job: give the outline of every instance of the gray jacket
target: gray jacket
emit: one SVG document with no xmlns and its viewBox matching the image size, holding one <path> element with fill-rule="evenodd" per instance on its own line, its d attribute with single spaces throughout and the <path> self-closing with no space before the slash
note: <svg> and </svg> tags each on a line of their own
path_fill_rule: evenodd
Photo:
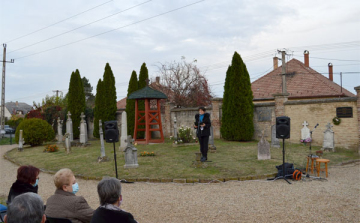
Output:
<svg viewBox="0 0 360 223">
<path fill-rule="evenodd" d="M 70 219 L 74 223 L 90 223 L 94 210 L 90 207 L 85 199 L 81 196 L 77 196 L 72 193 L 57 189 L 55 192 L 56 193 L 47 199 L 45 214 L 50 217 L 59 218 L 65 218 Z"/>
</svg>

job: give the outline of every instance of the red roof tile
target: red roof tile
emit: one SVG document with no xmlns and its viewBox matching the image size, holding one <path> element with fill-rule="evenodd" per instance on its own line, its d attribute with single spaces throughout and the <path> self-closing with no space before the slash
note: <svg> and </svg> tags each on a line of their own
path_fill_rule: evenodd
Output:
<svg viewBox="0 0 360 223">
<path fill-rule="evenodd" d="M 309 67 L 306 67 L 303 63 L 296 59 L 293 59 L 286 63 L 287 69 L 286 79 L 287 91 L 290 95 L 289 94 L 289 98 L 294 98 L 301 97 L 305 98 L 324 97 L 339 97 L 340 95 L 344 97 L 355 97 L 355 95 L 347 90 L 343 88 L 341 93 L 341 87 L 337 84 L 321 74 Z M 273 98 L 273 94 L 282 92 L 282 78 L 281 73 L 282 69 L 281 66 L 276 69 L 265 75 L 252 83 L 252 88 L 254 99 L 266 99 Z"/>
<path fill-rule="evenodd" d="M 124 98 L 117 102 L 117 109 L 125 109 L 126 107 L 126 101 L 127 97 Z"/>
</svg>

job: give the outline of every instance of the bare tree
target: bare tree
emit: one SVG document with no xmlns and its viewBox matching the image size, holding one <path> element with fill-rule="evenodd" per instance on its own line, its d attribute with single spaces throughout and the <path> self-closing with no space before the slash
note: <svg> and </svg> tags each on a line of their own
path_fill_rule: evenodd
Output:
<svg viewBox="0 0 360 223">
<path fill-rule="evenodd" d="M 186 62 L 184 56 L 180 62 L 173 61 L 158 65 L 158 70 L 161 78 L 160 81 L 161 90 L 168 96 L 168 100 L 174 103 L 178 107 L 187 107 L 206 106 L 211 104 L 211 97 L 212 99 L 211 91 L 206 78 L 195 64 L 196 60 L 190 63 Z"/>
</svg>

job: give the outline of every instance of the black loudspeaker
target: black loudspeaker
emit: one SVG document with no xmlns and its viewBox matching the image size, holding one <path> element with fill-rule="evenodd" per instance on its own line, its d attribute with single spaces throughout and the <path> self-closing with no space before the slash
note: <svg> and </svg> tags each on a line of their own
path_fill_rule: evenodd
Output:
<svg viewBox="0 0 360 223">
<path fill-rule="evenodd" d="M 282 116 L 280 117 L 276 117 L 276 138 L 282 139 L 286 139 L 290 138 L 290 118 L 286 116 Z"/>
<path fill-rule="evenodd" d="M 118 128 L 117 121 L 113 120 L 114 121 L 108 121 L 104 123 L 105 127 L 105 136 L 106 142 L 110 143 L 114 142 L 118 142 L 119 140 L 119 133 Z"/>
</svg>

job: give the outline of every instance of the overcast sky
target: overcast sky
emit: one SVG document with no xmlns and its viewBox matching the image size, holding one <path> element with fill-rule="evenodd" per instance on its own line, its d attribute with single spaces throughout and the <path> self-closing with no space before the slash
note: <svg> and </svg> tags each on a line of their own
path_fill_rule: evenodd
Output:
<svg viewBox="0 0 360 223">
<path fill-rule="evenodd" d="M 135 0 L 131 1 L 117 0 L 65 0 L 59 1 L 37 0 L 16 0 L 12 1 L 0 0 L 0 43 L 7 43 L 7 60 L 15 59 L 15 63 L 6 65 L 6 101 L 38 102 L 47 95 L 54 95 L 53 90 L 68 91 L 70 76 L 72 71 L 79 69 L 81 75 L 89 79 L 95 91 L 97 82 L 103 75 L 105 65 L 108 61 L 115 75 L 118 101 L 126 96 L 128 83 L 132 70 L 139 72 L 141 64 L 145 62 L 149 68 L 149 77 L 155 77 L 157 73 L 156 64 L 173 61 L 180 61 L 183 55 L 187 61 L 197 60 L 197 65 L 205 74 L 208 79 L 215 96 L 222 97 L 226 70 L 235 50 L 240 54 L 246 63 L 252 82 L 273 69 L 272 57 L 278 54 L 276 50 L 286 48 L 291 55 L 287 59 L 296 58 L 303 62 L 303 50 L 310 50 L 310 67 L 327 76 L 329 61 L 334 65 L 334 81 L 340 83 L 340 72 L 343 72 L 343 86 L 355 94 L 354 87 L 360 85 L 360 1 L 349 0 L 285 1 L 206 0 L 198 2 L 200 0 Z"/>
</svg>

